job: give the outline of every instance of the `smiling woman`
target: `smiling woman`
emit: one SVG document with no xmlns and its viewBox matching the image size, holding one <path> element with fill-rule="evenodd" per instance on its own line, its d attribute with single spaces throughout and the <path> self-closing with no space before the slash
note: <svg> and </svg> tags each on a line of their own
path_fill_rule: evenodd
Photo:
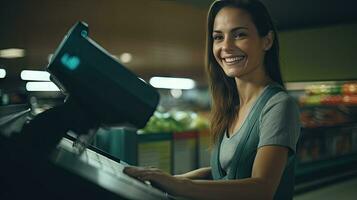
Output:
<svg viewBox="0 0 357 200">
<path fill-rule="evenodd" d="M 222 0 L 213 2 L 208 14 L 207 49 L 207 69 L 212 96 L 211 127 L 212 146 L 213 146 L 210 166 L 192 171 L 181 175 L 172 176 L 157 169 L 149 168 L 137 168 L 131 167 L 124 170 L 127 174 L 145 181 L 149 180 L 155 185 L 172 194 L 190 199 L 260 199 L 289 200 L 293 197 L 295 156 L 297 142 L 300 134 L 299 114 L 298 107 L 293 98 L 286 93 L 280 71 L 278 37 L 269 14 L 264 5 L 259 0 Z"/>
<path fill-rule="evenodd" d="M 270 49 L 272 42 L 273 33 L 269 32 L 265 37 L 260 37 L 255 26 L 251 20 L 249 13 L 243 10 L 231 7 L 221 8 L 215 19 L 213 28 L 214 28 L 212 36 L 213 38 L 213 53 L 217 62 L 222 68 L 227 76 L 232 77 L 241 77 L 244 75 L 254 72 L 251 76 L 256 76 L 260 74 L 264 74 L 263 64 L 262 62 L 266 50 Z"/>
<path fill-rule="evenodd" d="M 220 108 L 213 106 L 213 118 L 220 118 L 219 115 L 223 114 L 223 119 L 231 119 L 222 123 L 224 129 L 234 117 L 235 111 L 231 109 L 236 107 L 240 104 L 239 93 L 237 93 L 237 85 L 234 76 L 241 76 L 238 80 L 259 81 L 272 81 L 283 86 L 283 82 L 280 70 L 279 53 L 279 42 L 277 33 L 268 12 L 262 3 L 258 1 L 216 1 L 211 7 L 208 17 L 207 48 L 206 52 L 207 58 L 207 71 L 210 79 L 214 105 L 222 105 Z M 213 134 L 218 134 L 223 129 L 212 125 Z M 240 62 L 227 62 L 233 59 L 239 59 Z M 218 135 L 211 139 L 217 140 Z M 223 110 L 227 112 L 224 115 L 222 111 Z"/>
</svg>

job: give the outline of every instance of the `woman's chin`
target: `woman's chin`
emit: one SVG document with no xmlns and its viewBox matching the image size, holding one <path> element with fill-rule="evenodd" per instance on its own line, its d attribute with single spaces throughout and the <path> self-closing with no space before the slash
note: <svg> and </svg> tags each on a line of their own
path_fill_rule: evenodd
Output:
<svg viewBox="0 0 357 200">
<path fill-rule="evenodd" d="M 231 78 L 239 78 L 241 75 L 241 73 L 234 71 L 230 71 L 232 72 L 226 72 L 226 75 Z"/>
<path fill-rule="evenodd" d="M 229 77 L 233 78 L 237 78 L 241 76 L 243 71 L 243 68 L 239 66 L 229 66 L 225 67 L 225 71 L 224 69 L 226 75 Z"/>
</svg>

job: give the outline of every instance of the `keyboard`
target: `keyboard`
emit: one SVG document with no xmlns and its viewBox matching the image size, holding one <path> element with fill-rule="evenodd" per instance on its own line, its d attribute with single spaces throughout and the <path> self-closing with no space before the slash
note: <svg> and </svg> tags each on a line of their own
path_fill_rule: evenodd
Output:
<svg viewBox="0 0 357 200">
<path fill-rule="evenodd" d="M 139 200 L 143 199 L 147 200 L 156 199 L 173 199 L 175 198 L 162 191 L 154 187 L 148 182 L 142 182 L 123 173 L 123 169 L 127 165 L 120 162 L 115 161 L 97 152 L 87 148 L 79 157 L 73 147 L 73 141 L 63 137 L 52 157 L 53 162 L 78 175 L 83 177 L 88 180 L 120 196 L 128 199 Z"/>
</svg>

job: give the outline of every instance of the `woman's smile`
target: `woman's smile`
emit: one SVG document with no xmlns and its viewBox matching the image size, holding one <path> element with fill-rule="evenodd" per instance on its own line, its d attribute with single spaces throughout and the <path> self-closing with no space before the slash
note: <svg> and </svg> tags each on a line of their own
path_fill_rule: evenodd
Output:
<svg viewBox="0 0 357 200">
<path fill-rule="evenodd" d="M 234 65 L 239 64 L 244 62 L 242 61 L 244 61 L 246 57 L 242 55 L 237 55 L 239 56 L 227 56 L 222 58 L 222 62 L 225 63 L 225 64 L 231 66 L 229 65 Z"/>
</svg>

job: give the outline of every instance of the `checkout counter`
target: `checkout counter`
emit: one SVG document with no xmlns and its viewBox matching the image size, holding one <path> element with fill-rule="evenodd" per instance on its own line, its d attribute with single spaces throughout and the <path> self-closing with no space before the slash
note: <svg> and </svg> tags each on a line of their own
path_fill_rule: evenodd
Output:
<svg viewBox="0 0 357 200">
<path fill-rule="evenodd" d="M 50 73 L 52 81 L 68 96 L 63 104 L 56 106 L 37 115 L 33 115 L 30 108 L 24 105 L 0 107 L 0 155 L 2 159 L 0 167 L 0 199 L 107 199 L 126 199 L 135 200 L 176 199 L 147 182 L 142 182 L 123 173 L 125 163 L 90 145 L 99 127 L 124 126 L 134 128 L 142 128 L 154 112 L 159 100 L 159 95 L 155 89 L 143 81 L 110 56 L 110 54 L 88 37 L 88 26 L 82 22 L 78 22 L 67 34 L 51 59 L 47 69 Z"/>
</svg>

